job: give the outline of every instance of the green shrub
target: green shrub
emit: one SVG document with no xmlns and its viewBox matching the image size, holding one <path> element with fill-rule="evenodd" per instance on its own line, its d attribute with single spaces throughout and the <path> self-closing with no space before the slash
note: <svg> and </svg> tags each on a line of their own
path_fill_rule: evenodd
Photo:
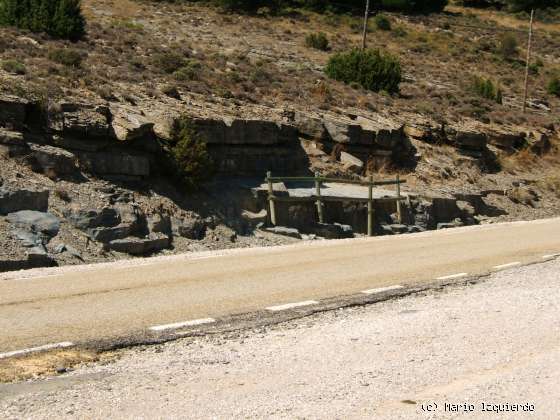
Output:
<svg viewBox="0 0 560 420">
<path fill-rule="evenodd" d="M 380 30 L 389 31 L 392 29 L 391 23 L 389 19 L 385 16 L 381 14 L 379 14 L 375 16 L 374 21 L 376 28 Z"/>
<path fill-rule="evenodd" d="M 547 86 L 547 90 L 550 95 L 554 95 L 555 96 L 560 97 L 560 77 L 556 76 L 555 75 L 549 82 Z"/>
<path fill-rule="evenodd" d="M 343 1 L 339 0 L 213 0 L 221 7 L 228 11 L 238 11 L 250 13 L 256 13 L 261 9 L 266 8 L 268 12 L 276 13 L 282 11 L 288 11 L 294 8 L 302 8 L 330 14 L 335 13 L 346 13 L 350 12 L 363 13 L 365 2 L 364 0 L 347 0 Z M 410 13 L 430 13 L 443 11 L 448 2 L 447 0 L 382 0 L 375 3 L 375 7 L 387 10 L 391 10 Z"/>
<path fill-rule="evenodd" d="M 476 76 L 473 79 L 472 84 L 472 88 L 473 92 L 482 97 L 487 99 L 492 100 L 500 104 L 502 103 L 502 94 L 501 89 L 494 84 L 491 80 Z"/>
<path fill-rule="evenodd" d="M 447 0 L 381 0 L 381 7 L 384 9 L 412 13 L 435 13 L 443 11 L 448 2 Z"/>
<path fill-rule="evenodd" d="M 501 39 L 498 48 L 498 52 L 504 59 L 509 60 L 513 59 L 513 58 L 517 57 L 518 51 L 518 42 L 516 38 L 511 34 L 505 34 Z"/>
<path fill-rule="evenodd" d="M 200 74 L 202 69 L 202 65 L 199 61 L 195 60 L 188 59 L 184 61 L 184 65 L 177 70 L 173 72 L 173 76 L 179 81 L 188 81 L 197 80 L 200 78 Z"/>
<path fill-rule="evenodd" d="M 15 60 L 9 60 L 2 62 L 2 67 L 6 72 L 11 73 L 18 75 L 22 75 L 26 74 L 26 68 L 24 64 L 19 62 Z"/>
<path fill-rule="evenodd" d="M 60 48 L 49 51 L 48 58 L 52 61 L 69 67 L 80 68 L 84 57 L 84 56 L 81 52 L 71 49 Z"/>
<path fill-rule="evenodd" d="M 399 60 L 395 57 L 377 50 L 366 50 L 362 52 L 358 49 L 354 49 L 348 52 L 335 54 L 330 59 L 325 69 L 325 73 L 331 78 L 349 84 L 356 83 L 366 89 L 374 91 L 386 91 L 389 93 L 395 93 L 399 91 L 399 85 L 401 81 L 401 66 Z"/>
<path fill-rule="evenodd" d="M 190 189 L 195 189 L 199 187 L 201 182 L 209 178 L 213 173 L 213 163 L 211 158 L 208 153 L 205 141 L 196 130 L 194 125 L 190 119 L 186 117 L 182 117 L 174 122 L 171 137 L 170 154 L 177 174 L 181 179 L 185 186 Z"/>
<path fill-rule="evenodd" d="M 547 8 L 560 7 L 560 0 L 506 0 L 508 7 L 511 11 L 516 12 L 525 11 L 530 12 L 531 9 L 543 9 Z"/>
<path fill-rule="evenodd" d="M 7 26 L 13 26 L 30 30 L 34 32 L 45 32 L 53 36 L 73 40 L 79 40 L 85 33 L 85 20 L 81 12 L 81 0 L 0 0 L 0 25 Z"/>
<path fill-rule="evenodd" d="M 327 37 L 325 33 L 321 32 L 317 33 L 307 34 L 305 41 L 307 46 L 311 48 L 317 49 L 323 51 L 327 51 L 329 48 L 329 42 Z"/>
<path fill-rule="evenodd" d="M 153 56 L 153 63 L 157 68 L 165 73 L 171 74 L 177 71 L 188 63 L 183 55 L 178 53 L 169 51 L 169 52 L 160 53 Z"/>
</svg>

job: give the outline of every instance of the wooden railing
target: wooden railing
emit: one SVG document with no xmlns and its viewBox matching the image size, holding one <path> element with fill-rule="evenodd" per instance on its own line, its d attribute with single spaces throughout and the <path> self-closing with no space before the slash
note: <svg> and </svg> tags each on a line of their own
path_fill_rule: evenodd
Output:
<svg viewBox="0 0 560 420">
<path fill-rule="evenodd" d="M 270 209 L 271 224 L 276 225 L 277 220 L 275 202 L 305 202 L 314 201 L 317 207 L 318 218 L 320 223 L 324 223 L 324 214 L 323 210 L 324 202 L 337 202 L 346 201 L 367 203 L 368 209 L 368 235 L 373 237 L 374 219 L 374 202 L 386 201 L 395 202 L 397 207 L 397 214 L 399 223 L 402 223 L 402 217 L 401 202 L 408 198 L 401 196 L 401 184 L 406 183 L 406 180 L 401 180 L 398 174 L 394 180 L 373 181 L 373 176 L 369 176 L 368 181 L 364 181 L 322 177 L 317 173 L 312 177 L 273 177 L 269 170 L 266 179 L 268 186 L 268 197 Z M 315 185 L 315 195 L 307 197 L 288 197 L 274 196 L 273 182 L 313 182 Z M 324 183 L 335 183 L 368 186 L 368 198 L 325 196 L 321 195 L 321 185 Z M 396 185 L 396 193 L 395 197 L 373 198 L 373 188 L 376 186 L 386 186 L 389 185 Z"/>
</svg>

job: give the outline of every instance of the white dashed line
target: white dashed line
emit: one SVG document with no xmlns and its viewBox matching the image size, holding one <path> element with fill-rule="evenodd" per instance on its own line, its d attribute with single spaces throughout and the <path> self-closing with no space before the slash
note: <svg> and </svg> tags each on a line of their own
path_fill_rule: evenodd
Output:
<svg viewBox="0 0 560 420">
<path fill-rule="evenodd" d="M 514 262 L 510 263 L 496 266 L 495 265 L 494 269 L 499 270 L 501 270 L 514 267 L 521 265 L 521 263 L 519 262 Z"/>
<path fill-rule="evenodd" d="M 318 304 L 319 302 L 313 300 L 309 300 L 309 301 L 298 302 L 294 303 L 290 303 L 282 305 L 267 307 L 266 310 L 275 312 L 278 311 L 288 310 L 291 309 L 301 307 Z"/>
<path fill-rule="evenodd" d="M 384 287 L 373 289 L 365 290 L 360 293 L 371 295 L 372 294 L 382 293 L 388 291 L 396 290 L 404 288 L 403 286 L 399 285 L 396 285 L 392 286 Z"/>
<path fill-rule="evenodd" d="M 437 277 L 436 280 L 444 280 L 455 279 L 464 277 L 468 276 L 468 273 L 456 273 L 458 274 L 446 275 L 448 276 Z"/>
<path fill-rule="evenodd" d="M 207 324 L 216 322 L 216 320 L 212 318 L 202 318 L 204 319 L 199 319 L 182 322 L 175 323 L 155 326 L 148 328 L 152 331 L 162 331 L 182 328 Z"/>
<path fill-rule="evenodd" d="M 4 353 L 0 353 L 0 359 L 4 359 L 17 356 L 20 356 L 32 353 L 63 348 L 67 348 L 75 345 L 71 342 L 60 342 L 62 343 L 57 343 L 45 345 L 37 347 L 30 348 L 14 351 Z"/>
</svg>

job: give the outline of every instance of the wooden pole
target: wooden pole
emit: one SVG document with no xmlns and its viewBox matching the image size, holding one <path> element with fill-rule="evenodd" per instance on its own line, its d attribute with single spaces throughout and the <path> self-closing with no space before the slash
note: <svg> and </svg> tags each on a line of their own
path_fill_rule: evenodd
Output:
<svg viewBox="0 0 560 420">
<path fill-rule="evenodd" d="M 317 171 L 315 174 L 316 181 L 315 179 L 316 192 L 317 200 L 316 202 L 319 220 L 319 223 L 324 223 L 323 206 L 321 198 L 321 181 L 319 180 L 320 176 L 320 175 Z"/>
<path fill-rule="evenodd" d="M 370 0 L 366 0 L 366 7 L 364 19 L 363 37 L 361 50 L 364 51 L 366 47 L 366 43 L 368 27 L 369 16 L 370 6 Z"/>
<path fill-rule="evenodd" d="M 529 30 L 528 40 L 527 55 L 526 63 L 525 80 L 524 85 L 523 108 L 523 113 L 527 112 L 526 111 L 527 100 L 528 92 L 529 72 L 531 56 L 532 41 L 533 27 L 534 13 L 534 9 L 532 9 L 531 12 Z"/>
<path fill-rule="evenodd" d="M 276 215 L 275 208 L 274 195 L 272 179 L 272 175 L 270 171 L 267 172 L 268 190 L 268 195 L 270 211 L 270 216 L 272 225 L 276 226 Z"/>
<path fill-rule="evenodd" d="M 400 177 L 398 173 L 396 178 L 397 202 L 397 211 L 398 223 L 402 225 L 402 219 L 401 202 L 400 200 L 401 196 Z"/>
<path fill-rule="evenodd" d="M 373 236 L 374 215 L 373 202 L 373 177 L 371 174 L 369 177 L 369 181 L 370 183 L 368 189 L 368 224 L 367 226 L 368 236 Z"/>
</svg>

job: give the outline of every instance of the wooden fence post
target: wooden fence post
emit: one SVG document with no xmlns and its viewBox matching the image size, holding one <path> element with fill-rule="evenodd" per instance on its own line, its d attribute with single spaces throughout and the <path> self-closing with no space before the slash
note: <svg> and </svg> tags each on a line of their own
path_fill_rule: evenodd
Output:
<svg viewBox="0 0 560 420">
<path fill-rule="evenodd" d="M 397 201 L 397 213 L 398 223 L 402 225 L 402 218 L 401 203 L 400 198 L 401 200 L 401 191 L 400 180 L 400 176 L 398 173 L 396 177 Z"/>
<path fill-rule="evenodd" d="M 319 223 L 324 223 L 323 207 L 321 197 L 321 189 L 320 185 L 321 183 L 319 179 L 320 175 L 317 171 L 315 174 L 315 182 L 316 190 L 317 202 L 316 202 L 319 220 Z"/>
<path fill-rule="evenodd" d="M 370 183 L 368 187 L 368 223 L 367 228 L 368 232 L 368 236 L 373 236 L 374 215 L 373 202 L 373 177 L 371 174 L 369 177 L 369 181 Z"/>
<path fill-rule="evenodd" d="M 268 196 L 270 211 L 270 216 L 272 225 L 276 226 L 276 215 L 275 208 L 274 195 L 272 179 L 272 175 L 270 171 L 267 172 L 268 190 Z"/>
<path fill-rule="evenodd" d="M 526 65 L 524 85 L 524 89 L 523 104 L 522 112 L 525 113 L 526 111 L 528 91 L 529 74 L 531 57 L 532 40 L 533 32 L 533 23 L 535 10 L 533 8 L 531 11 L 530 20 L 527 52 Z"/>
</svg>

